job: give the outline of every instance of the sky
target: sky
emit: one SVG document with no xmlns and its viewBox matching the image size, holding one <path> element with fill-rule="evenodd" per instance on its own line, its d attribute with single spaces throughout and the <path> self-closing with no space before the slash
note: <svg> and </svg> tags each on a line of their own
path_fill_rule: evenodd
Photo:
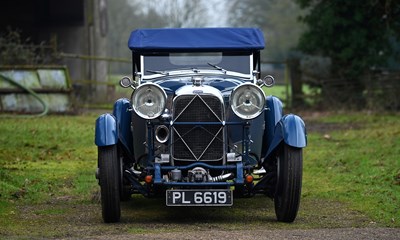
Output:
<svg viewBox="0 0 400 240">
<path fill-rule="evenodd" d="M 229 6 L 229 0 L 195 0 L 201 2 L 205 5 L 209 14 L 208 23 L 205 27 L 229 27 L 229 24 L 227 20 L 228 14 L 227 14 Z M 144 4 L 142 9 L 145 13 L 147 10 L 145 9 L 149 6 L 154 7 L 160 12 L 164 11 L 163 7 L 166 2 L 170 2 L 173 0 L 146 0 L 146 4 Z M 138 0 L 131 0 L 134 6 L 136 6 Z M 182 3 L 188 0 L 174 0 Z"/>
</svg>

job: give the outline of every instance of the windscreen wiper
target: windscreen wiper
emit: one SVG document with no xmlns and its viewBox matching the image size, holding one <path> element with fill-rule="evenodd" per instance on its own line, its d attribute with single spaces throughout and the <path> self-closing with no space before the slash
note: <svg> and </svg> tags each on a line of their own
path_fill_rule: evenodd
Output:
<svg viewBox="0 0 400 240">
<path fill-rule="evenodd" d="M 209 63 L 207 63 L 208 65 L 216 69 L 222 71 L 225 75 L 226 73 L 228 71 L 216 65 Z"/>
<path fill-rule="evenodd" d="M 164 71 L 150 70 L 146 70 L 146 72 L 157 74 L 161 74 L 167 76 L 169 75 L 169 72 Z"/>
</svg>

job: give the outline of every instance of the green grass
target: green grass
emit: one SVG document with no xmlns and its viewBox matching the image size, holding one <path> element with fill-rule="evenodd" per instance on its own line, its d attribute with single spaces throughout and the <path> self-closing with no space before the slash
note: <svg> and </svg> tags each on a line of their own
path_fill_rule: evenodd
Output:
<svg viewBox="0 0 400 240">
<path fill-rule="evenodd" d="M 95 157 L 96 149 L 93 144 L 94 138 L 94 116 L 69 117 L 65 116 L 50 116 L 50 117 L 30 119 L 1 119 L 0 132 L 0 182 L 1 192 L 0 201 L 3 205 L 10 201 L 16 200 L 26 203 L 39 203 L 56 196 L 72 195 L 84 200 L 88 195 L 87 190 L 94 187 L 93 170 L 95 166 Z"/>
<path fill-rule="evenodd" d="M 375 221 L 383 223 L 387 226 L 400 227 L 400 120 L 399 115 L 370 115 L 362 113 L 352 114 L 331 115 L 318 120 L 332 125 L 333 130 L 309 135 L 309 145 L 305 152 L 304 181 L 304 195 L 335 199 L 349 203 L 351 207 L 370 216 Z"/>
<path fill-rule="evenodd" d="M 284 103 L 284 107 L 287 101 L 290 101 L 291 97 L 291 88 L 289 84 L 289 86 L 283 85 L 275 85 L 269 88 L 267 87 L 263 87 L 264 92 L 267 96 L 272 95 L 277 97 Z M 318 89 L 311 89 L 309 85 L 303 84 L 302 86 L 302 90 L 304 97 L 305 103 L 311 106 L 315 104 L 315 98 L 309 96 L 315 96 L 316 92 L 318 92 Z"/>
<path fill-rule="evenodd" d="M 243 229 L 241 222 L 246 221 L 246 226 L 255 229 L 267 226 L 276 228 L 362 227 L 374 221 L 379 226 L 400 227 L 400 115 L 378 115 L 363 113 L 338 113 L 306 118 L 306 124 L 324 126 L 308 133 L 308 145 L 304 152 L 303 196 L 299 216 L 294 225 L 275 223 L 272 201 L 260 196 L 250 199 L 237 199 L 233 208 L 206 209 L 189 208 L 184 211 L 180 208 L 165 208 L 163 199 L 146 199 L 140 196 L 135 196 L 133 201 L 123 204 L 122 216 L 124 221 L 120 227 L 126 232 L 139 233 L 159 229 L 170 228 L 174 231 L 182 231 L 182 226 L 194 230 L 198 228 Z M 100 205 L 92 202 L 93 193 L 99 189 L 94 174 L 96 167 L 97 152 L 94 143 L 94 125 L 97 115 L 85 115 L 83 116 L 47 116 L 43 118 L 25 119 L 0 118 L 0 234 L 31 236 L 65 237 L 64 228 L 76 229 L 72 236 L 80 236 L 82 229 L 114 232 L 116 226 L 101 224 Z"/>
<path fill-rule="evenodd" d="M 263 87 L 263 89 L 266 95 L 272 95 L 277 97 L 283 101 L 285 101 L 287 99 L 286 86 L 282 85 L 275 85 L 272 87 Z"/>
</svg>

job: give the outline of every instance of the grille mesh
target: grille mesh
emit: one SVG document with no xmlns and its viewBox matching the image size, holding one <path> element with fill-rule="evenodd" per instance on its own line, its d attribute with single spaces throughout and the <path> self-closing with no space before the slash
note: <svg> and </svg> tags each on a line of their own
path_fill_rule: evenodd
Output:
<svg viewBox="0 0 400 240">
<path fill-rule="evenodd" d="M 202 125 L 175 125 L 173 133 L 174 142 L 173 147 L 173 156 L 175 160 L 188 161 L 220 161 L 223 157 L 223 131 L 221 130 L 221 126 L 211 125 Z M 216 96 L 208 96 L 190 95 L 188 96 L 179 96 L 174 103 L 174 108 L 175 122 L 220 122 L 222 119 L 223 107 L 221 102 Z"/>
</svg>

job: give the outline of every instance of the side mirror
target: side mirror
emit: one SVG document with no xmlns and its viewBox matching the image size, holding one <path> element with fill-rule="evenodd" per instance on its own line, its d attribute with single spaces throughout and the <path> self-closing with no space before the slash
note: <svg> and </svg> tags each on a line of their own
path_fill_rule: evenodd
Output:
<svg viewBox="0 0 400 240">
<path fill-rule="evenodd" d="M 124 88 L 126 88 L 130 87 L 134 89 L 135 89 L 134 82 L 128 77 L 127 76 L 123 77 L 120 81 L 120 86 Z"/>
<path fill-rule="evenodd" d="M 262 80 L 260 78 L 257 82 L 260 87 L 266 86 L 267 87 L 271 87 L 273 86 L 275 82 L 274 78 L 270 75 L 265 76 Z"/>
</svg>

